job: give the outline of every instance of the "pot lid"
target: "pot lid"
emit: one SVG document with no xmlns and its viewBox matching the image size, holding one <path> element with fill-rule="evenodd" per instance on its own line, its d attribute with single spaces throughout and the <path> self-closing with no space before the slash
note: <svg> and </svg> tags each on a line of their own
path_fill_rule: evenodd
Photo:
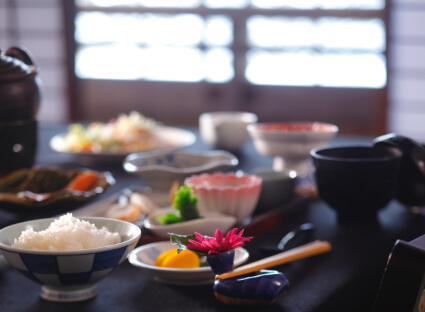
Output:
<svg viewBox="0 0 425 312">
<path fill-rule="evenodd" d="M 0 81 L 3 82 L 14 81 L 26 78 L 36 73 L 36 69 L 28 52 L 20 48 L 13 47 L 4 52 L 4 53 L 0 51 Z"/>
<path fill-rule="evenodd" d="M 389 146 L 397 148 L 403 153 L 398 174 L 398 187 L 396 197 L 396 199 L 405 204 L 411 206 L 421 206 L 425 205 L 425 147 L 412 139 L 398 134 L 391 133 L 376 138 L 372 141 L 374 146 Z"/>
</svg>

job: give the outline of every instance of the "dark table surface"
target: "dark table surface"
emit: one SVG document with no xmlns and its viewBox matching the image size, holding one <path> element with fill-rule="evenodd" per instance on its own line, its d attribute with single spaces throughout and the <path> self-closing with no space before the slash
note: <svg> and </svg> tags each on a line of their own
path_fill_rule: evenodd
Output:
<svg viewBox="0 0 425 312">
<path fill-rule="evenodd" d="M 245 246 L 250 253 L 249 262 L 265 257 L 259 249 L 260 245 L 276 243 L 286 233 L 304 222 L 310 222 L 315 225 L 314 238 L 331 242 L 333 247 L 330 253 L 287 264 L 276 268 L 284 273 L 292 284 L 286 295 L 273 305 L 261 308 L 262 311 L 371 311 L 390 252 L 397 239 L 409 241 L 425 233 L 425 216 L 420 213 L 414 213 L 394 200 L 378 213 L 378 223 L 339 224 L 335 213 L 328 205 L 319 200 L 299 196 L 265 214 L 255 216 L 251 225 L 247 225 L 247 231 L 256 237 Z M 238 308 L 225 305 L 215 299 L 211 285 L 189 286 L 175 286 L 158 283 L 148 274 L 125 261 L 105 279 L 98 283 L 99 295 L 94 299 L 78 303 L 52 303 L 39 298 L 40 286 L 9 267 L 0 272 L 0 311 L 202 311 L 210 311 L 259 310 L 259 308 Z M 36 161 L 37 165 L 55 165 L 65 168 L 82 167 L 72 157 L 49 150 L 49 140 L 53 135 L 64 130 L 65 126 L 41 125 L 39 131 L 38 155 Z M 130 185 L 142 186 L 141 180 L 136 176 L 126 173 L 120 165 L 90 164 L 90 168 L 110 171 L 118 182 L 97 200 L 102 200 Z M 272 167 L 272 159 L 259 155 L 249 141 L 237 155 L 240 161 L 238 169 L 249 172 L 259 167 Z M 26 215 L 17 215 L 4 211 L 0 208 L 0 227 L 27 219 Z M 369 139 L 339 136 L 331 144 L 348 144 L 367 143 Z M 188 149 L 195 150 L 204 150 L 209 148 L 198 138 L 197 142 Z"/>
</svg>

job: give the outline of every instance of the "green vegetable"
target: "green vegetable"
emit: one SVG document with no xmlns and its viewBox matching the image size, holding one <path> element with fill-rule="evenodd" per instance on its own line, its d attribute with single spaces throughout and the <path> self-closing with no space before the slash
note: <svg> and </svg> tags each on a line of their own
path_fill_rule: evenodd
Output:
<svg viewBox="0 0 425 312">
<path fill-rule="evenodd" d="M 167 214 L 159 216 L 156 217 L 157 220 L 161 222 L 165 225 L 170 224 L 177 223 L 181 221 L 181 218 L 172 213 L 167 213 Z"/>
<path fill-rule="evenodd" d="M 176 209 L 180 211 L 181 221 L 186 221 L 195 219 L 200 218 L 200 216 L 196 206 L 198 198 L 194 193 L 192 188 L 187 185 L 182 185 L 177 192 L 174 200 L 173 205 Z"/>
<path fill-rule="evenodd" d="M 189 239 L 195 240 L 196 238 L 195 234 L 183 235 L 181 235 L 173 233 L 169 233 L 170 235 L 170 240 L 172 244 L 177 245 L 178 245 L 178 252 L 180 252 L 183 250 L 191 250 L 187 248 L 186 245 L 190 244 Z"/>
<path fill-rule="evenodd" d="M 187 185 L 182 185 L 176 193 L 173 205 L 179 212 L 181 216 L 178 216 L 172 213 L 168 213 L 164 215 L 158 216 L 156 219 L 164 224 L 169 224 L 186 221 L 201 218 L 197 209 L 197 205 L 198 197 L 194 193 L 192 188 Z"/>
<path fill-rule="evenodd" d="M 209 266 L 207 262 L 206 263 L 206 258 L 204 254 L 199 252 L 198 251 L 187 248 L 187 245 L 190 244 L 189 239 L 196 240 L 196 238 L 195 234 L 184 235 L 180 235 L 173 233 L 169 233 L 170 235 L 170 239 L 171 243 L 178 246 L 177 252 L 179 253 L 184 250 L 189 250 L 194 252 L 197 253 L 200 258 L 200 267 L 205 267 Z M 204 236 L 208 238 L 210 237 L 206 236 Z"/>
</svg>

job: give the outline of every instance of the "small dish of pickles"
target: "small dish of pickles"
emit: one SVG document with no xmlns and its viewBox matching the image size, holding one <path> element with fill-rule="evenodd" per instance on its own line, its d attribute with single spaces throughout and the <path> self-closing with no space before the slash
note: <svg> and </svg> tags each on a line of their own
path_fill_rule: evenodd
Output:
<svg viewBox="0 0 425 312">
<path fill-rule="evenodd" d="M 184 268 L 179 265 L 180 262 L 188 262 L 186 261 L 181 261 L 175 256 L 174 252 L 168 252 L 171 250 L 177 249 L 177 246 L 172 244 L 170 241 L 163 241 L 144 245 L 133 250 L 128 257 L 129 262 L 133 265 L 141 268 L 153 276 L 153 279 L 159 282 L 176 285 L 189 285 L 212 284 L 214 280 L 214 274 L 209 266 L 204 263 L 203 259 L 199 259 L 199 267 L 189 268 Z M 249 254 L 247 250 L 241 247 L 240 247 L 235 250 L 234 266 L 238 266 L 246 262 L 249 258 Z M 188 256 L 193 264 L 198 262 L 193 260 L 193 254 Z M 169 264 L 160 262 L 166 260 L 167 260 Z M 169 267 L 164 265 L 172 265 L 178 267 Z M 164 259 L 159 258 L 161 255 Z"/>
</svg>

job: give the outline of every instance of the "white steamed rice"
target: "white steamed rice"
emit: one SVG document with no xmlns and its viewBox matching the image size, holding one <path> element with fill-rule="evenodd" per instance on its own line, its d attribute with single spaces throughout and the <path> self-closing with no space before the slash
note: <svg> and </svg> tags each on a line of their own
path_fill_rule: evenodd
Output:
<svg viewBox="0 0 425 312">
<path fill-rule="evenodd" d="M 14 240 L 14 246 L 20 248 L 42 250 L 77 250 L 94 248 L 106 246 L 122 242 L 119 233 L 110 233 L 107 228 L 96 229 L 98 228 L 89 222 L 73 217 L 70 212 L 54 220 L 46 230 L 36 231 L 30 227 L 21 233 L 19 238 Z"/>
</svg>

